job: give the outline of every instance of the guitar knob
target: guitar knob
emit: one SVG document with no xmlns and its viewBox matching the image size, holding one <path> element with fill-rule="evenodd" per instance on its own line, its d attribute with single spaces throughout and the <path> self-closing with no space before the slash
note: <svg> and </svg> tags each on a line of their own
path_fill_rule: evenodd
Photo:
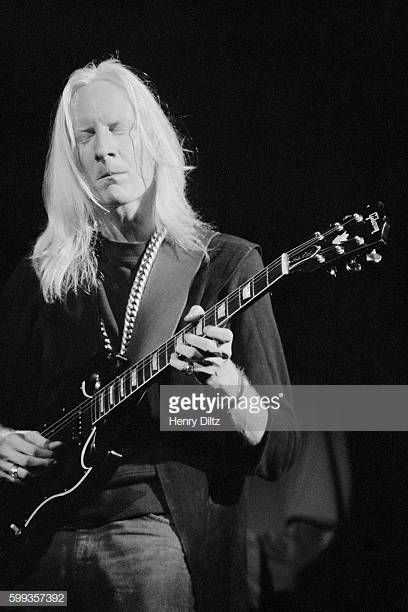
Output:
<svg viewBox="0 0 408 612">
<path fill-rule="evenodd" d="M 362 268 L 361 264 L 356 261 L 355 259 L 351 259 L 346 265 L 346 270 L 351 273 L 361 272 Z"/>
<path fill-rule="evenodd" d="M 14 536 L 17 537 L 21 535 L 22 534 L 22 530 L 18 526 L 13 523 L 9 525 L 9 527 L 11 531 L 12 531 Z"/>
<path fill-rule="evenodd" d="M 95 374 L 95 378 L 94 387 L 95 391 L 98 391 L 101 387 L 101 380 L 99 374 Z"/>
<path fill-rule="evenodd" d="M 329 272 L 330 276 L 335 277 L 337 276 L 337 268 L 335 267 L 331 267 L 333 268 L 330 268 Z"/>
<path fill-rule="evenodd" d="M 372 251 L 366 254 L 366 259 L 368 262 L 379 263 L 382 259 L 382 255 L 378 253 L 374 248 Z"/>
</svg>

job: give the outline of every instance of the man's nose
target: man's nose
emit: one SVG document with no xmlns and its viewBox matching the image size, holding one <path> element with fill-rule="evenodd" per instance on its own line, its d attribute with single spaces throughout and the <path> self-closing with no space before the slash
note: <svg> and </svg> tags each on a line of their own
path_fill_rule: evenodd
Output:
<svg viewBox="0 0 408 612">
<path fill-rule="evenodd" d="M 113 143 L 111 138 L 109 132 L 105 132 L 101 133 L 97 133 L 95 140 L 95 161 L 104 161 L 108 157 L 114 157 L 115 155 Z"/>
</svg>

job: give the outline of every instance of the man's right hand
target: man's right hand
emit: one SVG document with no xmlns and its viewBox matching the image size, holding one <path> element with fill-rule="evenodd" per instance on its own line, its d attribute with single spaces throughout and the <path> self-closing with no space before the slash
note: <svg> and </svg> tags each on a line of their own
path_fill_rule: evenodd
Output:
<svg viewBox="0 0 408 612">
<path fill-rule="evenodd" d="M 56 441 L 51 441 L 43 437 L 38 431 L 20 430 L 13 430 L 0 428 L 0 478 L 18 484 L 20 484 L 28 478 L 34 477 L 39 474 L 44 470 L 56 464 L 56 455 L 55 451 L 62 446 L 62 442 Z"/>
</svg>

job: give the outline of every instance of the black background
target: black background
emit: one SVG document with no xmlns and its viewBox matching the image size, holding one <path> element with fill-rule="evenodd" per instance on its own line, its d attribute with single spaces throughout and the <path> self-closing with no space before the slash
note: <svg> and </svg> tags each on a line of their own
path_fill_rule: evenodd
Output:
<svg viewBox="0 0 408 612">
<path fill-rule="evenodd" d="M 2 2 L 2 146 L 2 276 L 5 280 L 45 223 L 40 193 L 51 115 L 69 72 L 92 60 L 118 55 L 123 62 L 148 75 L 169 109 L 177 128 L 188 137 L 197 169 L 192 173 L 189 191 L 193 204 L 222 231 L 239 234 L 262 245 L 266 262 L 368 202 L 384 200 L 392 224 L 382 263 L 359 274 L 332 278 L 322 272 L 311 275 L 293 275 L 283 280 L 273 291 L 275 310 L 293 380 L 298 383 L 407 384 L 407 163 L 408 159 L 407 100 L 408 90 L 406 41 L 408 34 L 408 18 L 405 0 L 374 2 L 163 2 L 152 0 L 144 2 Z M 399 549 L 390 545 L 392 532 L 401 542 L 408 498 L 402 483 L 408 447 L 404 434 L 350 434 L 349 440 L 354 472 L 351 532 L 362 543 L 358 550 L 362 567 L 374 555 L 379 566 L 369 573 L 372 584 L 388 583 L 397 573 L 395 557 Z"/>
</svg>

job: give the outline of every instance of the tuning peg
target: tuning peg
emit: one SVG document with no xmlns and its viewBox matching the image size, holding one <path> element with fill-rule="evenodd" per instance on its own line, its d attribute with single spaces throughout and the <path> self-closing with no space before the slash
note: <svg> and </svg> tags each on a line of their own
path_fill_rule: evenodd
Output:
<svg viewBox="0 0 408 612">
<path fill-rule="evenodd" d="M 382 259 L 382 255 L 377 252 L 376 249 L 373 249 L 373 250 L 366 254 L 366 259 L 368 262 L 379 263 Z"/>
<path fill-rule="evenodd" d="M 348 262 L 346 264 L 346 270 L 351 273 L 360 272 L 362 268 L 361 264 L 356 261 L 357 260 L 353 258 Z"/>
</svg>

